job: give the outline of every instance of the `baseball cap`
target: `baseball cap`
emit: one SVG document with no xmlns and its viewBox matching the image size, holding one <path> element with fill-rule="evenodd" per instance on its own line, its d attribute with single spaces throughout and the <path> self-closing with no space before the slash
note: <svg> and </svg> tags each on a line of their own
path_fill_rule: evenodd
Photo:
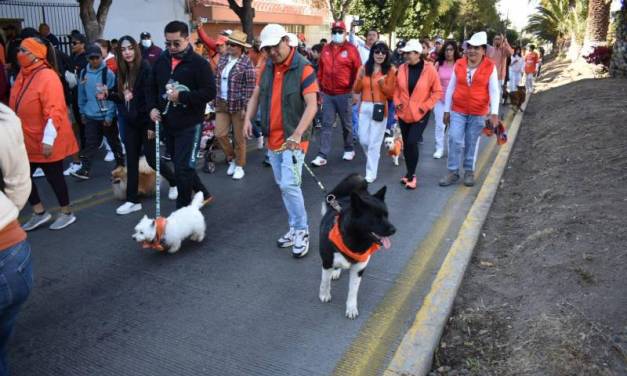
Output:
<svg viewBox="0 0 627 376">
<path fill-rule="evenodd" d="M 141 32 L 140 37 L 140 39 L 149 39 L 151 38 L 151 34 L 148 32 Z"/>
<path fill-rule="evenodd" d="M 94 56 L 102 57 L 102 53 L 100 47 L 99 47 L 94 44 L 90 44 L 86 49 L 86 56 L 88 59 Z"/>
<path fill-rule="evenodd" d="M 346 30 L 346 26 L 344 22 L 340 20 L 336 21 L 334 21 L 331 25 L 331 29 L 339 29 Z"/>
<path fill-rule="evenodd" d="M 291 47 L 298 47 L 299 42 L 297 36 L 293 33 L 287 33 L 289 40 L 288 45 Z"/>
<path fill-rule="evenodd" d="M 401 52 L 416 52 L 420 54 L 423 50 L 422 46 L 419 40 L 415 39 L 411 39 L 406 43 L 405 47 L 401 48 Z"/>
<path fill-rule="evenodd" d="M 487 44 L 487 36 L 486 32 L 482 31 L 472 35 L 470 39 L 467 41 L 468 45 L 475 46 L 482 46 Z"/>
<path fill-rule="evenodd" d="M 261 41 L 260 48 L 261 49 L 265 47 L 278 45 L 282 38 L 288 35 L 287 31 L 281 25 L 275 24 L 267 24 L 262 30 L 260 36 Z"/>
</svg>

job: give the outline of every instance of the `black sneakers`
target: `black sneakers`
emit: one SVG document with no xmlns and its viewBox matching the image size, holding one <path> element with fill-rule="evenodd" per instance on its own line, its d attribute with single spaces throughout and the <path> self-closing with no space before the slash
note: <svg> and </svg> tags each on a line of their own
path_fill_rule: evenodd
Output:
<svg viewBox="0 0 627 376">
<path fill-rule="evenodd" d="M 89 170 L 84 166 L 77 171 L 74 171 L 70 172 L 70 175 L 82 180 L 88 180 L 90 177 Z"/>
</svg>

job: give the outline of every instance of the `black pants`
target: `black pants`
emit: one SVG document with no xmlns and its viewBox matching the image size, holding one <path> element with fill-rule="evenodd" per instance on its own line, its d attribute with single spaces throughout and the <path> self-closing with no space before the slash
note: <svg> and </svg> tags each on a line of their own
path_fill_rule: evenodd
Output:
<svg viewBox="0 0 627 376">
<path fill-rule="evenodd" d="M 84 167 L 89 170 L 92 162 L 102 141 L 102 136 L 106 137 L 107 140 L 115 158 L 117 166 L 124 166 L 124 157 L 118 131 L 117 124 L 114 120 L 110 126 L 105 126 L 103 120 L 96 120 L 88 118 L 84 128 L 85 132 L 86 144 L 83 150 L 82 157 L 82 162 Z"/>
<path fill-rule="evenodd" d="M 142 149 L 148 163 L 152 168 L 156 170 L 155 146 L 155 139 L 148 140 L 147 135 L 147 128 L 142 124 L 137 124 L 127 121 L 125 129 L 125 144 L 127 156 L 127 201 L 135 203 L 139 203 L 138 196 L 139 160 L 142 153 Z M 175 177 L 174 173 L 167 163 L 162 160 L 160 162 L 160 173 L 168 182 L 171 187 L 176 186 Z"/>
<path fill-rule="evenodd" d="M 53 189 L 54 192 L 60 206 L 64 207 L 69 205 L 69 196 L 67 187 L 63 173 L 63 160 L 47 163 L 30 162 L 31 176 L 37 168 L 41 168 L 45 175 L 46 179 Z M 31 177 L 32 187 L 28 200 L 30 205 L 33 206 L 41 203 L 36 184 Z"/>
<path fill-rule="evenodd" d="M 197 154 L 200 142 L 200 136 L 202 129 L 202 124 L 198 124 L 192 127 L 182 128 L 168 128 L 167 133 L 166 148 L 172 150 L 172 160 L 174 164 L 176 183 L 178 190 L 176 209 L 190 205 L 192 197 L 192 191 L 198 192 L 202 191 L 206 199 L 211 195 L 200 179 L 196 172 L 196 168 Z"/>
<path fill-rule="evenodd" d="M 415 123 L 406 123 L 399 119 L 399 124 L 403 140 L 403 150 L 407 171 L 406 177 L 411 180 L 415 174 L 416 169 L 419 159 L 419 143 L 422 139 L 422 135 L 428 123 L 430 112 L 429 112 L 419 121 Z"/>
<path fill-rule="evenodd" d="M 77 135 L 79 143 L 80 148 L 81 152 L 85 147 L 86 145 L 85 130 L 85 124 L 82 123 L 81 116 L 78 103 L 78 90 L 76 86 L 71 92 L 72 100 L 71 98 L 72 109 L 78 133 Z"/>
</svg>

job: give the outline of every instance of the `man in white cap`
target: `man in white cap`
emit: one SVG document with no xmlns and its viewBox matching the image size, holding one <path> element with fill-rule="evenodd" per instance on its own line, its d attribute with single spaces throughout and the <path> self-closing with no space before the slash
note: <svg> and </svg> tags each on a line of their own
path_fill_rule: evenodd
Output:
<svg viewBox="0 0 627 376">
<path fill-rule="evenodd" d="M 305 256 L 309 248 L 308 220 L 301 188 L 302 167 L 309 142 L 312 121 L 317 111 L 317 101 L 318 85 L 314 69 L 309 61 L 297 52 L 295 47 L 291 47 L 288 34 L 284 28 L 277 24 L 268 24 L 261 32 L 261 40 L 260 49 L 268 55 L 268 61 L 259 73 L 256 86 L 250 99 L 245 116 L 247 137 L 252 137 L 252 121 L 256 117 L 258 105 L 261 116 L 261 127 L 267 138 L 268 155 L 276 183 L 280 188 L 284 205 L 288 214 L 289 231 L 278 239 L 277 243 L 280 248 L 292 247 L 292 257 L 299 258 Z"/>
<path fill-rule="evenodd" d="M 474 177 L 475 163 L 480 135 L 485 123 L 485 118 L 489 113 L 489 119 L 494 127 L 498 124 L 498 115 L 500 92 L 497 70 L 493 61 L 486 57 L 487 43 L 487 36 L 485 32 L 477 32 L 467 42 L 467 55 L 456 62 L 445 97 L 444 122 L 448 129 L 449 149 L 447 166 L 448 174 L 438 183 L 442 186 L 448 186 L 459 181 L 459 167 L 463 149 L 464 186 L 474 186 Z"/>
</svg>

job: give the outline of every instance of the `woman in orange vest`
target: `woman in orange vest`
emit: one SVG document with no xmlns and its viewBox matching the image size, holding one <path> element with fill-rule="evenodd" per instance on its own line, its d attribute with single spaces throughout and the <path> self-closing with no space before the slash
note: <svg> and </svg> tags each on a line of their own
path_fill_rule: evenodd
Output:
<svg viewBox="0 0 627 376">
<path fill-rule="evenodd" d="M 462 150 L 464 150 L 463 167 L 465 172 L 464 179 L 464 185 L 473 187 L 476 155 L 478 150 L 479 137 L 484 126 L 486 116 L 490 113 L 490 121 L 494 127 L 498 124 L 498 115 L 500 95 L 500 88 L 496 66 L 486 55 L 487 45 L 487 36 L 485 32 L 480 32 L 473 35 L 467 42 L 466 56 L 456 62 L 445 96 L 444 122 L 448 129 L 448 137 L 449 149 L 447 165 L 449 173 L 439 181 L 440 186 L 448 186 L 459 181 L 459 168 Z"/>
<path fill-rule="evenodd" d="M 418 145 L 428 121 L 431 110 L 441 98 L 443 93 L 437 72 L 432 64 L 422 59 L 421 54 L 423 50 L 419 40 L 412 39 L 400 50 L 405 56 L 406 63 L 400 65 L 397 76 L 397 81 L 394 96 L 394 102 L 399 125 L 402 133 L 404 147 L 403 152 L 407 169 L 406 175 L 401 178 L 401 183 L 408 189 L 415 189 L 417 185 L 417 179 L 415 173 L 419 158 L 419 152 Z"/>
<path fill-rule="evenodd" d="M 385 134 L 388 112 L 388 102 L 393 96 L 396 84 L 396 68 L 390 63 L 390 52 L 386 42 L 376 42 L 370 50 L 369 58 L 359 71 L 353 88 L 353 92 L 355 97 L 354 102 L 359 103 L 359 127 L 358 132 L 359 140 L 367 157 L 365 180 L 370 184 L 376 179 L 380 155 L 381 145 Z"/>
<path fill-rule="evenodd" d="M 54 61 L 54 49 L 39 38 L 26 38 L 21 43 L 17 56 L 21 68 L 11 92 L 10 106 L 22 121 L 24 137 L 32 174 L 36 168 L 41 168 L 54 191 L 62 212 L 49 228 L 53 230 L 59 230 L 75 222 L 76 218 L 70 211 L 68 191 L 63 174 L 63 160 L 79 150 L 72 129 L 59 75 L 50 63 Z M 30 231 L 49 221 L 53 215 L 46 211 L 39 197 L 36 185 L 32 181 L 32 188 L 29 198 L 29 202 L 34 211 L 31 219 L 22 226 L 24 230 Z"/>
</svg>

